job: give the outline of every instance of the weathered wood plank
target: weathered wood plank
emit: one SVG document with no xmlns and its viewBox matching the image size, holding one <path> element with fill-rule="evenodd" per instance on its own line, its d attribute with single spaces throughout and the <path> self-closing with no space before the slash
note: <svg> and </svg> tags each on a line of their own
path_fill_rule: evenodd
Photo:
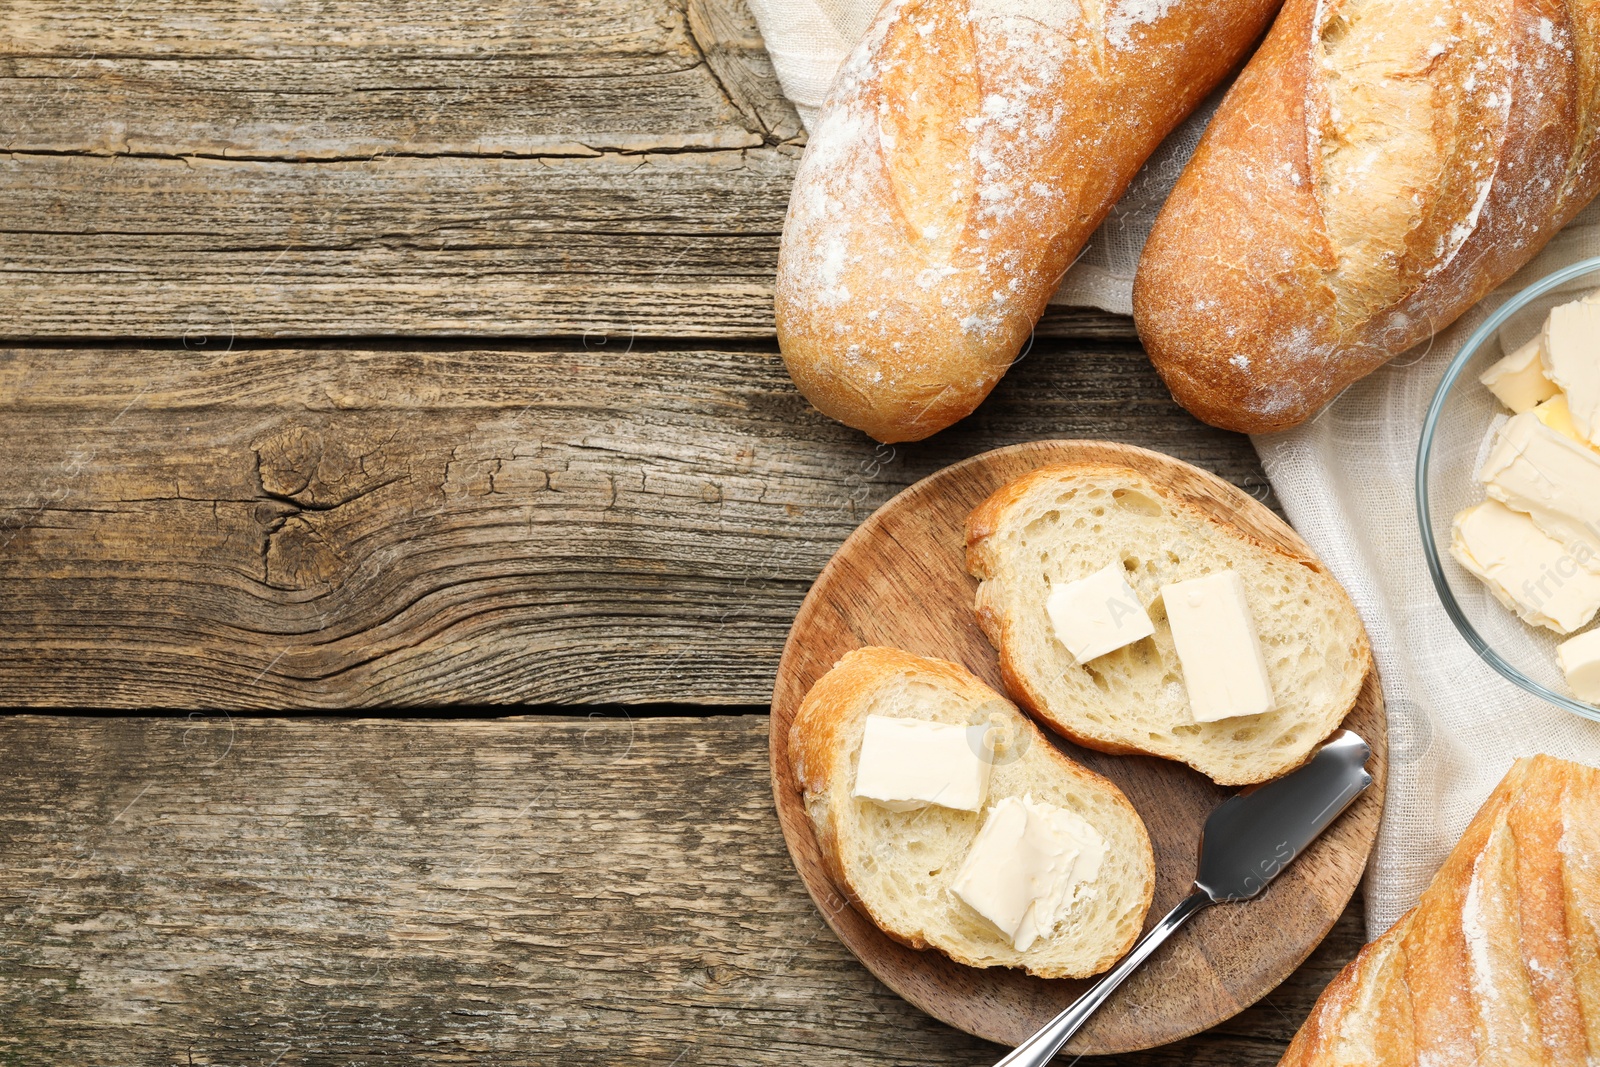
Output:
<svg viewBox="0 0 1600 1067">
<path fill-rule="evenodd" d="M 0 327 L 8 337 L 178 337 L 195 330 L 256 336 L 359 335 L 395 333 L 579 334 L 594 328 L 660 335 L 741 336 L 771 333 L 770 279 L 795 151 L 739 152 L 793 138 L 800 128 L 778 91 L 743 7 L 692 19 L 681 4 L 644 0 L 616 4 L 496 2 L 467 13 L 434 0 L 410 0 L 400 8 L 367 0 L 269 5 L 169 0 L 93 20 L 62 4 L 26 3 L 10 15 L 0 74 L 0 262 Z M 725 36 L 701 42 L 690 25 Z"/>
<path fill-rule="evenodd" d="M 7 0 L 7 37 L 0 44 L 0 54 L 78 58 L 109 56 L 246 59 L 262 56 L 296 55 L 340 58 L 353 53 L 396 56 L 501 54 L 569 57 L 579 51 L 594 55 L 661 53 L 683 46 L 682 3 L 643 3 L 636 0 L 596 3 L 585 0 L 483 0 L 468 6 L 445 0 L 406 0 L 400 5 L 379 0 L 202 0 L 142 2 L 115 0 L 88 15 L 80 8 L 54 0 Z"/>
<path fill-rule="evenodd" d="M 5 1064 L 114 1063 L 539 1063 L 632 1065 L 961 1064 L 990 1063 L 1000 1050 L 931 1021 L 880 986 L 832 937 L 792 871 L 767 787 L 764 716 L 699 720 L 297 721 L 0 719 L 0 733 L 0 1055 Z M 1331 974 L 1359 948 L 1359 909 L 1353 908 L 1308 963 L 1264 1002 L 1211 1033 L 1149 1053 L 1096 1061 L 1109 1067 L 1273 1064 Z"/>
<path fill-rule="evenodd" d="M 744 117 L 747 128 L 761 130 L 769 142 L 804 140 L 804 130 L 794 107 L 784 97 L 754 18 L 743 0 L 688 0 L 686 12 L 690 35 L 730 101 Z"/>
<path fill-rule="evenodd" d="M 35 28 L 0 43 L 0 97 L 14 105 L 3 120 L 6 151 L 146 156 L 206 156 L 297 161 L 395 155 L 588 155 L 604 150 L 713 149 L 757 146 L 794 137 L 799 125 L 775 115 L 774 132 L 759 123 L 772 101 L 764 96 L 740 108 L 702 52 L 684 12 L 664 3 L 580 4 L 564 19 L 555 5 L 490 4 L 453 26 L 427 25 L 440 11 L 425 0 L 410 0 L 402 12 L 385 5 L 349 4 L 342 17 L 360 24 L 360 32 L 332 33 L 323 13 L 250 18 L 237 4 L 214 4 L 206 23 L 221 33 L 255 30 L 232 38 L 117 40 L 125 19 L 73 20 L 68 29 L 99 27 L 105 37 L 73 40 Z M 725 71 L 760 41 L 758 37 L 710 41 Z M 720 17 L 702 27 L 733 36 L 746 29 Z M 741 84 L 758 95 L 766 84 L 751 76 Z"/>
<path fill-rule="evenodd" d="M 350 57 L 334 63 L 306 56 L 221 59 L 10 57 L 0 61 L 0 93 L 21 105 L 6 118 L 7 152 L 143 157 L 207 156 L 221 158 L 298 161 L 366 159 L 374 155 L 479 156 L 593 155 L 608 149 L 630 151 L 756 147 L 767 141 L 760 131 L 748 129 L 708 68 L 695 54 L 575 57 L 482 55 Z M 668 114 L 676 123 L 665 130 L 658 124 Z"/>
<path fill-rule="evenodd" d="M 771 278 L 801 133 L 741 0 L 491 3 L 467 12 L 437 1 L 244 4 L 228 0 L 163 0 L 88 19 L 74 6 L 28 0 L 9 9 L 0 54 L 0 335 L 7 338 L 178 337 L 197 331 L 252 337 L 363 336 L 393 333 L 516 336 L 632 331 L 642 336 L 765 337 L 772 335 Z M 1131 337 L 1128 321 L 1095 313 L 1053 313 L 1042 333 Z"/>
<path fill-rule="evenodd" d="M 235 3 L 170 3 L 92 23 L 59 3 L 20 5 L 0 43 L 0 97 L 16 105 L 3 119 L 7 151 L 133 155 L 186 155 L 295 160 L 368 158 L 373 155 L 584 155 L 606 150 L 745 148 L 793 140 L 802 132 L 792 107 L 784 101 L 749 11 L 735 0 L 692 0 L 685 11 L 671 3 L 539 4 L 492 2 L 466 9 L 422 0 L 408 0 L 403 7 L 363 2 L 288 4 L 250 11 Z"/>
<path fill-rule="evenodd" d="M 809 409 L 770 348 L 630 347 L 627 337 L 487 350 L 440 344 L 422 348 L 228 348 L 225 338 L 190 336 L 190 347 L 0 350 L 0 703 L 339 707 L 389 702 L 494 701 L 766 703 L 785 632 L 813 576 L 858 522 L 897 490 L 949 463 L 998 445 L 1048 437 L 1111 437 L 1171 452 L 1265 496 L 1267 488 L 1247 439 L 1202 426 L 1172 402 L 1137 348 L 1040 342 L 973 418 L 921 445 L 881 447 Z"/>
<path fill-rule="evenodd" d="M 0 319 L 12 335 L 178 337 L 196 331 L 252 336 L 582 333 L 593 330 L 650 335 L 756 335 L 771 331 L 771 282 L 794 150 L 754 149 L 642 156 L 611 153 L 593 158 L 463 159 L 394 157 L 326 164 L 19 155 L 0 159 L 0 200 L 8 209 L 0 255 Z"/>
</svg>

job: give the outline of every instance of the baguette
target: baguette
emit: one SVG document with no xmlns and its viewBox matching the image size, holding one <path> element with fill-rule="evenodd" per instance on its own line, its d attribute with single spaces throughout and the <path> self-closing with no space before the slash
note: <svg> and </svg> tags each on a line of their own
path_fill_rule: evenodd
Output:
<svg viewBox="0 0 1600 1067">
<path fill-rule="evenodd" d="M 1154 890 L 1154 855 L 1144 825 L 1120 789 L 1062 755 L 1013 705 L 958 665 L 887 648 L 869 647 L 850 652 L 811 688 L 792 722 L 789 745 L 792 771 L 832 880 L 858 910 L 893 939 L 916 949 L 937 948 L 958 962 L 975 967 L 1016 966 L 1041 977 L 1083 977 L 1103 971 L 1130 948 L 1141 930 Z M 1091 824 L 1108 845 L 1099 876 L 1075 899 L 1054 930 L 1022 952 L 951 891 L 963 860 L 986 815 L 1001 799 L 1026 796 L 1065 808 Z M 933 806 L 898 812 L 852 795 L 866 716 L 873 714 L 960 724 L 994 723 L 1000 727 L 985 806 L 977 813 Z"/>
<path fill-rule="evenodd" d="M 1600 1053 L 1600 771 L 1547 756 L 1519 760 L 1491 794 L 1417 905 L 1330 982 L 1282 1059 L 1279 1067 L 1338 1067 L 1399 1064 L 1594 1064 Z"/>
<path fill-rule="evenodd" d="M 1222 785 L 1246 785 L 1277 777 L 1299 766 L 1352 710 L 1373 659 L 1355 606 L 1319 560 L 1261 543 L 1130 469 L 1092 463 L 1068 463 L 1035 470 L 998 490 L 971 513 L 967 528 L 967 568 L 979 581 L 975 603 L 979 624 L 997 650 L 1005 685 L 1023 706 L 1074 743 L 1110 753 L 1144 753 L 1184 762 Z M 1276 706 L 1263 714 L 1196 722 L 1160 591 L 1164 585 L 1230 569 L 1240 574 L 1259 635 Z M 1057 638 L 1045 607 L 1052 585 L 1079 580 L 1117 562 L 1155 627 L 1153 635 L 1081 664 Z"/>
<path fill-rule="evenodd" d="M 1249 432 L 1279 431 L 1304 421 L 1352 383 L 1448 325 L 1532 258 L 1600 189 L 1595 149 L 1600 95 L 1600 3 L 1575 0 L 1289 0 L 1264 43 L 1230 91 L 1156 221 L 1141 260 L 1134 288 L 1135 324 L 1154 365 L 1179 402 L 1213 426 Z"/>
<path fill-rule="evenodd" d="M 1080 5 L 1069 0 L 890 0 L 838 74 L 797 172 L 776 271 L 775 315 L 781 350 L 795 383 L 817 409 L 886 443 L 922 439 L 969 414 L 1015 360 L 1066 270 L 1159 142 L 1247 55 L 1282 0 L 1098 0 Z"/>
</svg>

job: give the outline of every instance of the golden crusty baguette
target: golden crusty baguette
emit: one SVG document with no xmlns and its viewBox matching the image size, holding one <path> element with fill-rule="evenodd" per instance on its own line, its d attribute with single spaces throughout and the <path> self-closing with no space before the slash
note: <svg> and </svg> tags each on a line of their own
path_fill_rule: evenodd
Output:
<svg viewBox="0 0 1600 1067">
<path fill-rule="evenodd" d="M 1231 89 L 1155 223 L 1141 260 L 1134 291 L 1135 323 L 1154 364 L 1180 404 L 1212 425 L 1251 433 L 1287 429 L 1312 415 L 1350 384 L 1448 325 L 1532 258 L 1600 189 L 1595 124 L 1600 115 L 1600 2 L 1589 0 L 1288 0 L 1266 41 Z"/>
<path fill-rule="evenodd" d="M 1282 1059 L 1279 1067 L 1336 1067 L 1404 1065 L 1587 1065 L 1600 1059 L 1600 777 L 1593 768 L 1541 755 L 1517 762 L 1487 800 L 1414 909 L 1363 951 L 1326 989 Z"/>
<path fill-rule="evenodd" d="M 790 765 L 830 876 L 854 906 L 891 938 L 916 949 L 937 948 L 961 964 L 1018 967 L 1041 977 L 1084 977 L 1107 969 L 1135 943 L 1155 888 L 1153 851 L 1142 820 L 1118 788 L 1062 754 L 1009 702 L 959 665 L 890 648 L 868 647 L 849 652 L 809 690 L 790 728 Z M 1099 876 L 1063 916 L 1055 932 L 1022 952 L 950 890 L 966 854 L 988 811 L 1001 799 L 1026 795 L 1067 809 L 1094 826 L 1107 845 Z M 973 725 L 994 723 L 996 746 L 987 802 L 979 813 L 932 806 L 899 813 L 852 795 L 866 716 L 873 714 Z"/>
<path fill-rule="evenodd" d="M 1067 268 L 1159 142 L 1246 56 L 1281 0 L 891 0 L 844 64 L 812 135 L 793 187 L 778 264 L 775 309 L 780 347 L 795 383 L 820 411 L 886 442 L 922 439 L 967 415 L 987 396 L 1018 354 Z"/>
</svg>

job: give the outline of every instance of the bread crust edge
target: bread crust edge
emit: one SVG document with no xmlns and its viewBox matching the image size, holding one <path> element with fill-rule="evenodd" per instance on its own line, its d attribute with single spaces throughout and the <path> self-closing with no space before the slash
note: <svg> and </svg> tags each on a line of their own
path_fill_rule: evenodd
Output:
<svg viewBox="0 0 1600 1067">
<path fill-rule="evenodd" d="M 957 663 L 879 646 L 867 646 L 849 652 L 807 692 L 791 724 L 789 734 L 791 785 L 800 792 L 830 879 L 854 908 L 893 941 L 917 950 L 935 949 L 958 963 L 978 969 L 1009 965 L 974 959 L 928 940 L 918 931 L 899 930 L 870 907 L 844 869 L 839 853 L 837 820 L 842 816 L 827 804 L 815 805 L 811 798 L 827 796 L 830 778 L 840 757 L 838 733 L 865 695 L 889 676 L 911 671 L 931 674 L 976 697 L 999 700 L 1015 711 L 1015 705 Z M 1017 719 L 1033 732 L 1032 744 L 1041 745 L 1058 768 L 1084 787 L 1105 794 L 1131 817 L 1130 824 L 1137 829 L 1145 874 L 1139 913 L 1142 921 L 1132 925 L 1122 942 L 1082 972 L 1029 967 L 1025 962 L 1016 968 L 1040 978 L 1084 978 L 1104 972 L 1131 949 L 1140 935 L 1155 893 L 1154 849 L 1141 816 L 1118 786 L 1107 778 L 1076 763 L 1058 749 L 1028 717 L 1017 710 Z"/>
<path fill-rule="evenodd" d="M 1330 728 L 1310 744 L 1300 759 L 1273 769 L 1271 773 L 1250 777 L 1216 777 L 1197 763 L 1108 738 L 1085 733 L 1050 712 L 1042 695 L 1030 682 L 1013 649 L 1004 615 L 990 603 L 989 584 L 997 581 L 998 562 L 990 542 L 1009 509 L 1018 505 L 1040 484 L 1064 473 L 1083 474 L 1094 472 L 1137 479 L 1200 520 L 1240 540 L 1304 566 L 1326 579 L 1345 607 L 1360 622 L 1359 615 L 1345 590 L 1321 561 L 1309 552 L 1291 551 L 1214 516 L 1178 492 L 1128 466 L 1094 461 L 1067 462 L 1047 464 L 1019 477 L 994 492 L 970 513 L 966 531 L 966 564 L 969 573 L 980 581 L 973 605 L 979 626 L 995 649 L 1005 687 L 1022 707 L 1057 733 L 1078 746 L 1113 755 L 1146 755 L 1181 763 L 1225 786 L 1248 786 L 1278 778 L 1298 768 L 1310 759 L 1318 743 L 1332 734 L 1357 706 L 1375 665 L 1364 624 L 1358 626 L 1358 643 L 1352 652 L 1360 665 L 1362 679 Z"/>
</svg>

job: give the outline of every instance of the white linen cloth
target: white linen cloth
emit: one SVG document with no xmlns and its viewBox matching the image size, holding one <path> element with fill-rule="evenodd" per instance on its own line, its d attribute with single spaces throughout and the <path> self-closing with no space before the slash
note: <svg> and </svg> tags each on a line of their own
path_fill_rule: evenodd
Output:
<svg viewBox="0 0 1600 1067">
<path fill-rule="evenodd" d="M 1390 768 L 1384 819 L 1364 884 L 1369 938 L 1381 934 L 1414 903 L 1478 807 L 1516 757 L 1542 752 L 1600 766 L 1600 727 L 1523 692 L 1480 661 L 1454 628 L 1439 603 L 1422 557 L 1412 492 L 1414 460 L 1424 411 L 1449 359 L 1493 307 L 1539 276 L 1585 256 L 1600 254 L 1600 204 L 1586 211 L 1522 272 L 1432 342 L 1356 384 L 1313 420 L 1292 431 L 1253 438 L 1263 466 L 1290 520 L 1349 590 L 1371 634 L 1388 707 Z M 1157 151 L 1067 276 L 1052 302 L 1131 314 L 1131 288 L 1138 257 L 1156 214 L 1220 99 L 1219 92 Z M 878 10 L 879 0 L 749 0 L 782 86 L 809 128 L 823 102 L 836 70 Z"/>
</svg>

